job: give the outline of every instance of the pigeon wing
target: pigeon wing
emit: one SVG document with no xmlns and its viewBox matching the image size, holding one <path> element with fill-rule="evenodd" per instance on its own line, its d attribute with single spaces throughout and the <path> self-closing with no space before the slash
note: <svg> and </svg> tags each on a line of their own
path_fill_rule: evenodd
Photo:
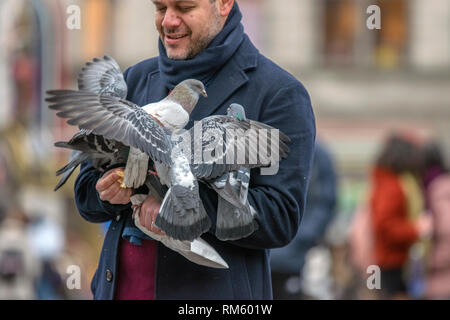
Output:
<svg viewBox="0 0 450 320">
<path fill-rule="evenodd" d="M 232 117 L 219 115 L 208 117 L 198 122 L 187 132 L 190 136 L 191 146 L 191 172 L 198 178 L 214 179 L 221 176 L 226 172 L 237 170 L 240 166 L 232 158 L 244 149 L 243 142 L 238 139 L 234 139 L 235 135 L 239 136 L 244 134 L 250 127 L 248 121 L 240 121 Z M 201 133 L 201 137 L 196 136 Z"/>
<path fill-rule="evenodd" d="M 272 142 L 271 135 L 271 134 L 275 129 L 278 133 L 278 140 L 274 142 L 277 145 L 273 146 L 279 150 L 280 158 L 286 158 L 288 154 L 290 151 L 290 149 L 287 144 L 291 141 L 289 137 L 281 131 L 269 125 L 265 124 L 264 123 L 252 120 L 248 120 L 252 129 L 261 130 L 265 130 L 266 133 L 267 131 L 267 142 L 269 147 L 271 147 Z"/>
<path fill-rule="evenodd" d="M 102 136 L 92 133 L 92 130 L 82 129 L 74 135 L 67 143 L 63 142 L 59 142 L 55 143 L 55 146 L 60 147 L 69 148 L 67 149 L 77 150 L 89 153 L 108 154 L 114 153 L 114 151 L 123 145 L 119 142 L 115 141 L 106 139 Z"/>
<path fill-rule="evenodd" d="M 288 156 L 289 150 L 287 144 L 290 140 L 285 134 L 271 126 L 252 120 L 239 120 L 233 117 L 217 115 L 208 117 L 196 123 L 188 132 L 191 145 L 191 169 L 194 175 L 198 178 L 214 179 L 221 176 L 226 172 L 234 171 L 238 170 L 241 166 L 247 168 L 268 167 L 272 161 L 277 161 Z M 279 153 L 279 159 L 272 157 L 272 150 L 277 150 Z M 272 139 L 272 135 L 275 131 L 278 132 L 278 139 Z M 261 152 L 260 148 L 265 146 L 268 152 Z M 198 137 L 199 133 L 202 133 L 202 137 Z"/>
<path fill-rule="evenodd" d="M 79 90 L 85 90 L 94 93 L 118 97 L 119 98 L 125 99 L 127 95 L 127 85 L 119 66 L 115 60 L 108 56 L 104 56 L 104 58 L 94 58 L 92 62 L 87 62 L 78 75 L 78 86 Z"/>
<path fill-rule="evenodd" d="M 149 155 L 155 161 L 161 162 L 169 166 L 172 164 L 171 155 L 172 144 L 170 138 L 170 131 L 161 126 L 156 120 L 138 106 L 126 100 L 111 96 L 98 95 L 85 91 L 59 90 L 46 91 L 49 96 L 46 100 L 50 104 L 48 108 L 60 111 L 56 114 L 62 118 L 69 118 L 67 123 L 71 125 L 78 125 L 81 129 L 91 130 L 94 134 L 103 136 L 104 138 L 118 141 L 128 146 L 136 148 Z"/>
</svg>

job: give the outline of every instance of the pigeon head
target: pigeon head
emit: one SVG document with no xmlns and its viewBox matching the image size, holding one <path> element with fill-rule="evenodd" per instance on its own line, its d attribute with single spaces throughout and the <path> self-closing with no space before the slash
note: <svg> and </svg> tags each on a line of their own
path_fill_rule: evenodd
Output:
<svg viewBox="0 0 450 320">
<path fill-rule="evenodd" d="M 207 94 L 204 86 L 202 82 L 198 80 L 192 79 L 187 79 L 177 85 L 169 95 L 168 98 L 170 100 L 178 103 L 185 109 L 188 114 L 191 114 L 199 99 L 200 95 L 207 97 Z"/>
<path fill-rule="evenodd" d="M 240 121 L 242 120 L 246 120 L 245 111 L 242 105 L 234 103 L 230 105 L 227 110 L 227 115 L 231 117 L 235 118 Z"/>
</svg>

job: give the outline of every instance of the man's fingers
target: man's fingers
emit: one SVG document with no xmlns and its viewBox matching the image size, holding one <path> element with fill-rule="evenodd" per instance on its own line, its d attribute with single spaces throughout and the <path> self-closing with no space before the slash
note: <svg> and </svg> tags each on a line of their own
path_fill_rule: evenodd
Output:
<svg viewBox="0 0 450 320">
<path fill-rule="evenodd" d="M 109 188 L 99 192 L 100 198 L 103 201 L 111 201 L 121 190 L 120 186 L 118 182 L 115 183 L 109 186 Z"/>
<path fill-rule="evenodd" d="M 166 235 L 165 232 L 164 232 L 158 227 L 153 223 L 152 226 L 152 231 L 156 233 L 157 234 L 162 235 Z M 156 221 L 156 218 L 155 219 Z"/>
<path fill-rule="evenodd" d="M 111 204 L 128 204 L 132 195 L 132 189 L 124 189 L 119 186 L 119 190 L 116 194 L 110 201 Z"/>
<path fill-rule="evenodd" d="M 121 168 L 116 168 L 106 173 L 97 183 L 96 188 L 98 192 L 101 192 L 107 189 L 119 179 L 119 177 L 116 172 L 120 170 L 124 170 Z"/>
<path fill-rule="evenodd" d="M 159 202 L 154 198 L 154 203 L 152 207 L 152 214 L 151 212 L 152 220 L 152 231 L 160 235 L 165 235 L 165 234 L 160 228 L 155 225 L 155 223 L 158 213 L 159 215 L 160 206 Z"/>
<path fill-rule="evenodd" d="M 147 224 L 146 219 L 147 221 L 147 211 L 145 206 L 145 202 L 144 202 L 141 207 L 141 209 L 139 215 L 140 224 L 147 229 L 150 230 L 150 228 Z"/>
<path fill-rule="evenodd" d="M 165 235 L 165 233 L 154 224 L 157 216 L 159 212 L 160 205 L 158 201 L 153 197 L 149 196 L 142 205 L 140 215 L 139 217 L 141 225 L 147 229 L 159 235 Z"/>
<path fill-rule="evenodd" d="M 106 190 L 114 184 L 119 178 L 119 177 L 116 173 L 112 173 L 105 177 L 104 177 L 97 182 L 96 188 L 98 192 L 101 192 Z"/>
</svg>

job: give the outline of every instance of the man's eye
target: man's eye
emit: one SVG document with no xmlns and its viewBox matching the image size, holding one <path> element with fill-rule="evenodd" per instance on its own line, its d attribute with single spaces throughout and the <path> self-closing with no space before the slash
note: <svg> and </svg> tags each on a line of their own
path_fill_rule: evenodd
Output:
<svg viewBox="0 0 450 320">
<path fill-rule="evenodd" d="M 195 8 L 196 7 L 190 6 L 188 7 L 181 7 L 178 9 L 182 12 L 187 12 Z"/>
<path fill-rule="evenodd" d="M 156 7 L 156 11 L 159 12 L 164 12 L 166 9 L 166 7 Z"/>
</svg>

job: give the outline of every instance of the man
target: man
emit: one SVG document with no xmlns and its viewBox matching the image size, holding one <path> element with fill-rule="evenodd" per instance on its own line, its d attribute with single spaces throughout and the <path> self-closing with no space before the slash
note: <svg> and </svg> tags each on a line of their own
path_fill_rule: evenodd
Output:
<svg viewBox="0 0 450 320">
<path fill-rule="evenodd" d="M 260 54 L 243 31 L 239 7 L 234 0 L 152 0 L 156 8 L 155 21 L 160 36 L 159 57 L 146 60 L 128 69 L 124 74 L 129 89 L 127 99 L 139 105 L 161 100 L 178 83 L 188 78 L 199 79 L 205 84 L 209 99 L 201 99 L 192 113 L 188 129 L 196 121 L 213 114 L 226 114 L 227 107 L 234 102 L 243 104 L 248 118 L 258 120 L 278 128 L 291 138 L 289 157 L 281 162 L 277 176 L 261 176 L 259 170 L 252 170 L 248 196 L 250 203 L 258 213 L 259 229 L 245 239 L 223 242 L 215 238 L 213 229 L 201 237 L 213 246 L 229 265 L 229 269 L 213 269 L 194 264 L 175 252 L 152 240 L 143 239 L 140 246 L 132 245 L 122 233 L 131 220 L 130 197 L 135 191 L 118 189 L 117 176 L 114 169 L 102 173 L 95 171 L 89 163 L 83 166 L 75 185 L 76 203 L 82 216 L 90 222 L 111 221 L 92 286 L 94 299 L 272 299 L 272 293 L 268 249 L 286 245 L 296 234 L 304 206 L 315 136 L 315 123 L 309 97 L 303 86 L 293 77 Z M 160 204 L 150 195 L 142 206 L 140 217 L 141 223 L 153 232 L 160 232 L 152 223 L 158 213 Z M 204 206 L 214 225 L 216 220 L 217 194 L 201 183 L 200 192 Z"/>
</svg>

